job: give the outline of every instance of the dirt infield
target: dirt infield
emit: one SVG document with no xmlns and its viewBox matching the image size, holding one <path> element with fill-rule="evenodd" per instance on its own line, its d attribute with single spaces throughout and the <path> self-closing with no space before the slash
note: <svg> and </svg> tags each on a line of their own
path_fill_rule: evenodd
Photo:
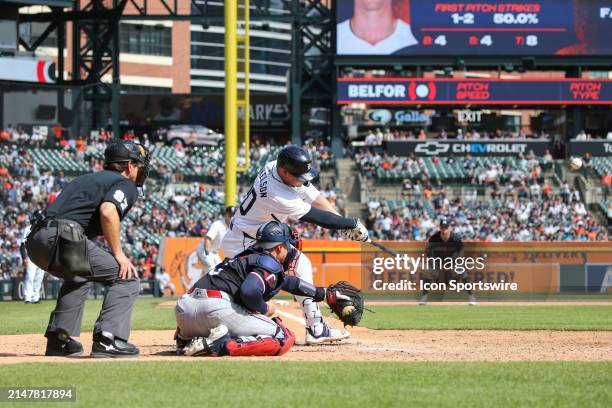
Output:
<svg viewBox="0 0 612 408">
<path fill-rule="evenodd" d="M 351 338 L 340 343 L 321 346 L 303 346 L 304 330 L 300 311 L 293 305 L 279 307 L 281 317 L 296 334 L 298 342 L 291 352 L 280 358 L 284 360 L 305 361 L 605 361 L 612 361 L 612 331 L 545 331 L 442 330 L 438 331 L 410 330 L 372 330 L 365 328 L 353 328 Z M 0 336 L 0 364 L 9 364 L 31 362 L 66 362 L 109 361 L 104 359 L 91 359 L 87 357 L 69 358 L 54 358 L 44 357 L 45 338 L 40 334 Z M 173 330 L 157 331 L 134 331 L 129 339 L 140 347 L 141 355 L 137 361 L 171 360 L 187 359 L 173 355 Z M 91 343 L 91 333 L 84 333 L 80 338 L 88 354 Z M 335 319 L 332 324 L 339 328 L 339 322 Z M 171 302 L 159 306 L 169 308 Z"/>
</svg>

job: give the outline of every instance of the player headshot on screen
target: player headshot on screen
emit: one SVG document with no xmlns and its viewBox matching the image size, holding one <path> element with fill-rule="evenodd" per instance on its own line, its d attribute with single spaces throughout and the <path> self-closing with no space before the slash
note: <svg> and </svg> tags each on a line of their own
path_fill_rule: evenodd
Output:
<svg viewBox="0 0 612 408">
<path fill-rule="evenodd" d="M 602 11 L 601 2 L 597 0 L 573 0 L 573 17 L 574 23 L 573 27 L 577 42 L 569 46 L 560 49 L 554 54 L 559 55 L 595 55 L 599 54 L 606 55 L 610 53 L 610 48 L 609 35 L 602 35 L 602 33 L 608 31 L 612 24 L 610 19 L 603 18 Z"/>
<path fill-rule="evenodd" d="M 371 54 L 386 55 L 418 43 L 411 30 L 411 26 L 393 14 L 393 0 L 354 0 L 354 12 L 352 17 L 338 24 L 337 29 L 337 54 L 367 55 Z"/>
</svg>

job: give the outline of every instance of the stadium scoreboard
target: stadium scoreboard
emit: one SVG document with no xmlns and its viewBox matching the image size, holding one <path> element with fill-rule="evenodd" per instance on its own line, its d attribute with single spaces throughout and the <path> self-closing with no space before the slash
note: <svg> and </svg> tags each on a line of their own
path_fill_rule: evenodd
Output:
<svg viewBox="0 0 612 408">
<path fill-rule="evenodd" d="M 397 0 L 393 2 L 393 15 L 408 24 L 415 40 L 412 44 L 389 53 L 366 52 L 367 54 L 390 55 L 452 55 L 515 56 L 530 55 L 534 56 L 571 55 L 610 55 L 612 51 L 612 2 L 603 0 L 549 0 L 527 1 L 491 1 Z M 339 23 L 353 17 L 355 9 L 353 0 L 338 0 L 337 5 L 337 19 Z M 338 45 L 338 55 L 360 55 L 359 51 L 344 52 Z"/>
</svg>

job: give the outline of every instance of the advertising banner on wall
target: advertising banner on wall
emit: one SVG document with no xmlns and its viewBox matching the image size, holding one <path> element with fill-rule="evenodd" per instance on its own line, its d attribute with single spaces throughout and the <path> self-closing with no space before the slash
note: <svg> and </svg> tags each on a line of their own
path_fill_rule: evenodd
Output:
<svg viewBox="0 0 612 408">
<path fill-rule="evenodd" d="M 587 152 L 594 156 L 608 156 L 612 155 L 612 141 L 596 140 L 590 141 L 571 141 L 569 144 L 570 151 L 570 155 L 575 156 L 582 156 Z"/>
<path fill-rule="evenodd" d="M 390 154 L 401 156 L 406 156 L 413 154 L 420 156 L 463 156 L 469 154 L 475 156 L 501 156 L 516 155 L 520 153 L 526 154 L 532 151 L 536 155 L 540 156 L 544 154 L 547 149 L 550 149 L 550 141 L 546 140 L 536 141 L 528 140 L 510 140 L 474 141 L 452 140 L 430 140 L 426 141 L 406 140 L 400 141 L 390 141 L 385 143 L 385 150 Z"/>
<path fill-rule="evenodd" d="M 51 61 L 17 58 L 12 58 L 0 57 L 0 81 L 10 81 L 31 82 L 43 84 L 48 83 L 55 83 L 56 77 L 56 65 Z"/>
<path fill-rule="evenodd" d="M 383 105 L 460 105 L 464 104 L 517 105 L 552 104 L 550 105 L 608 104 L 612 103 L 612 80 L 588 79 L 571 79 L 525 78 L 521 79 L 431 78 L 337 78 L 338 104 L 361 103 Z"/>
</svg>

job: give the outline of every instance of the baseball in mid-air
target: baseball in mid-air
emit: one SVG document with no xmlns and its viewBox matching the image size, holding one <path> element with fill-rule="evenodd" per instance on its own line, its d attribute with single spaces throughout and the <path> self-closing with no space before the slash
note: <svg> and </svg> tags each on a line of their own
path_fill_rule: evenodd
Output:
<svg viewBox="0 0 612 408">
<path fill-rule="evenodd" d="M 571 159 L 569 163 L 570 166 L 573 170 L 577 170 L 581 168 L 583 164 L 583 160 L 577 157 L 575 157 Z"/>
</svg>

